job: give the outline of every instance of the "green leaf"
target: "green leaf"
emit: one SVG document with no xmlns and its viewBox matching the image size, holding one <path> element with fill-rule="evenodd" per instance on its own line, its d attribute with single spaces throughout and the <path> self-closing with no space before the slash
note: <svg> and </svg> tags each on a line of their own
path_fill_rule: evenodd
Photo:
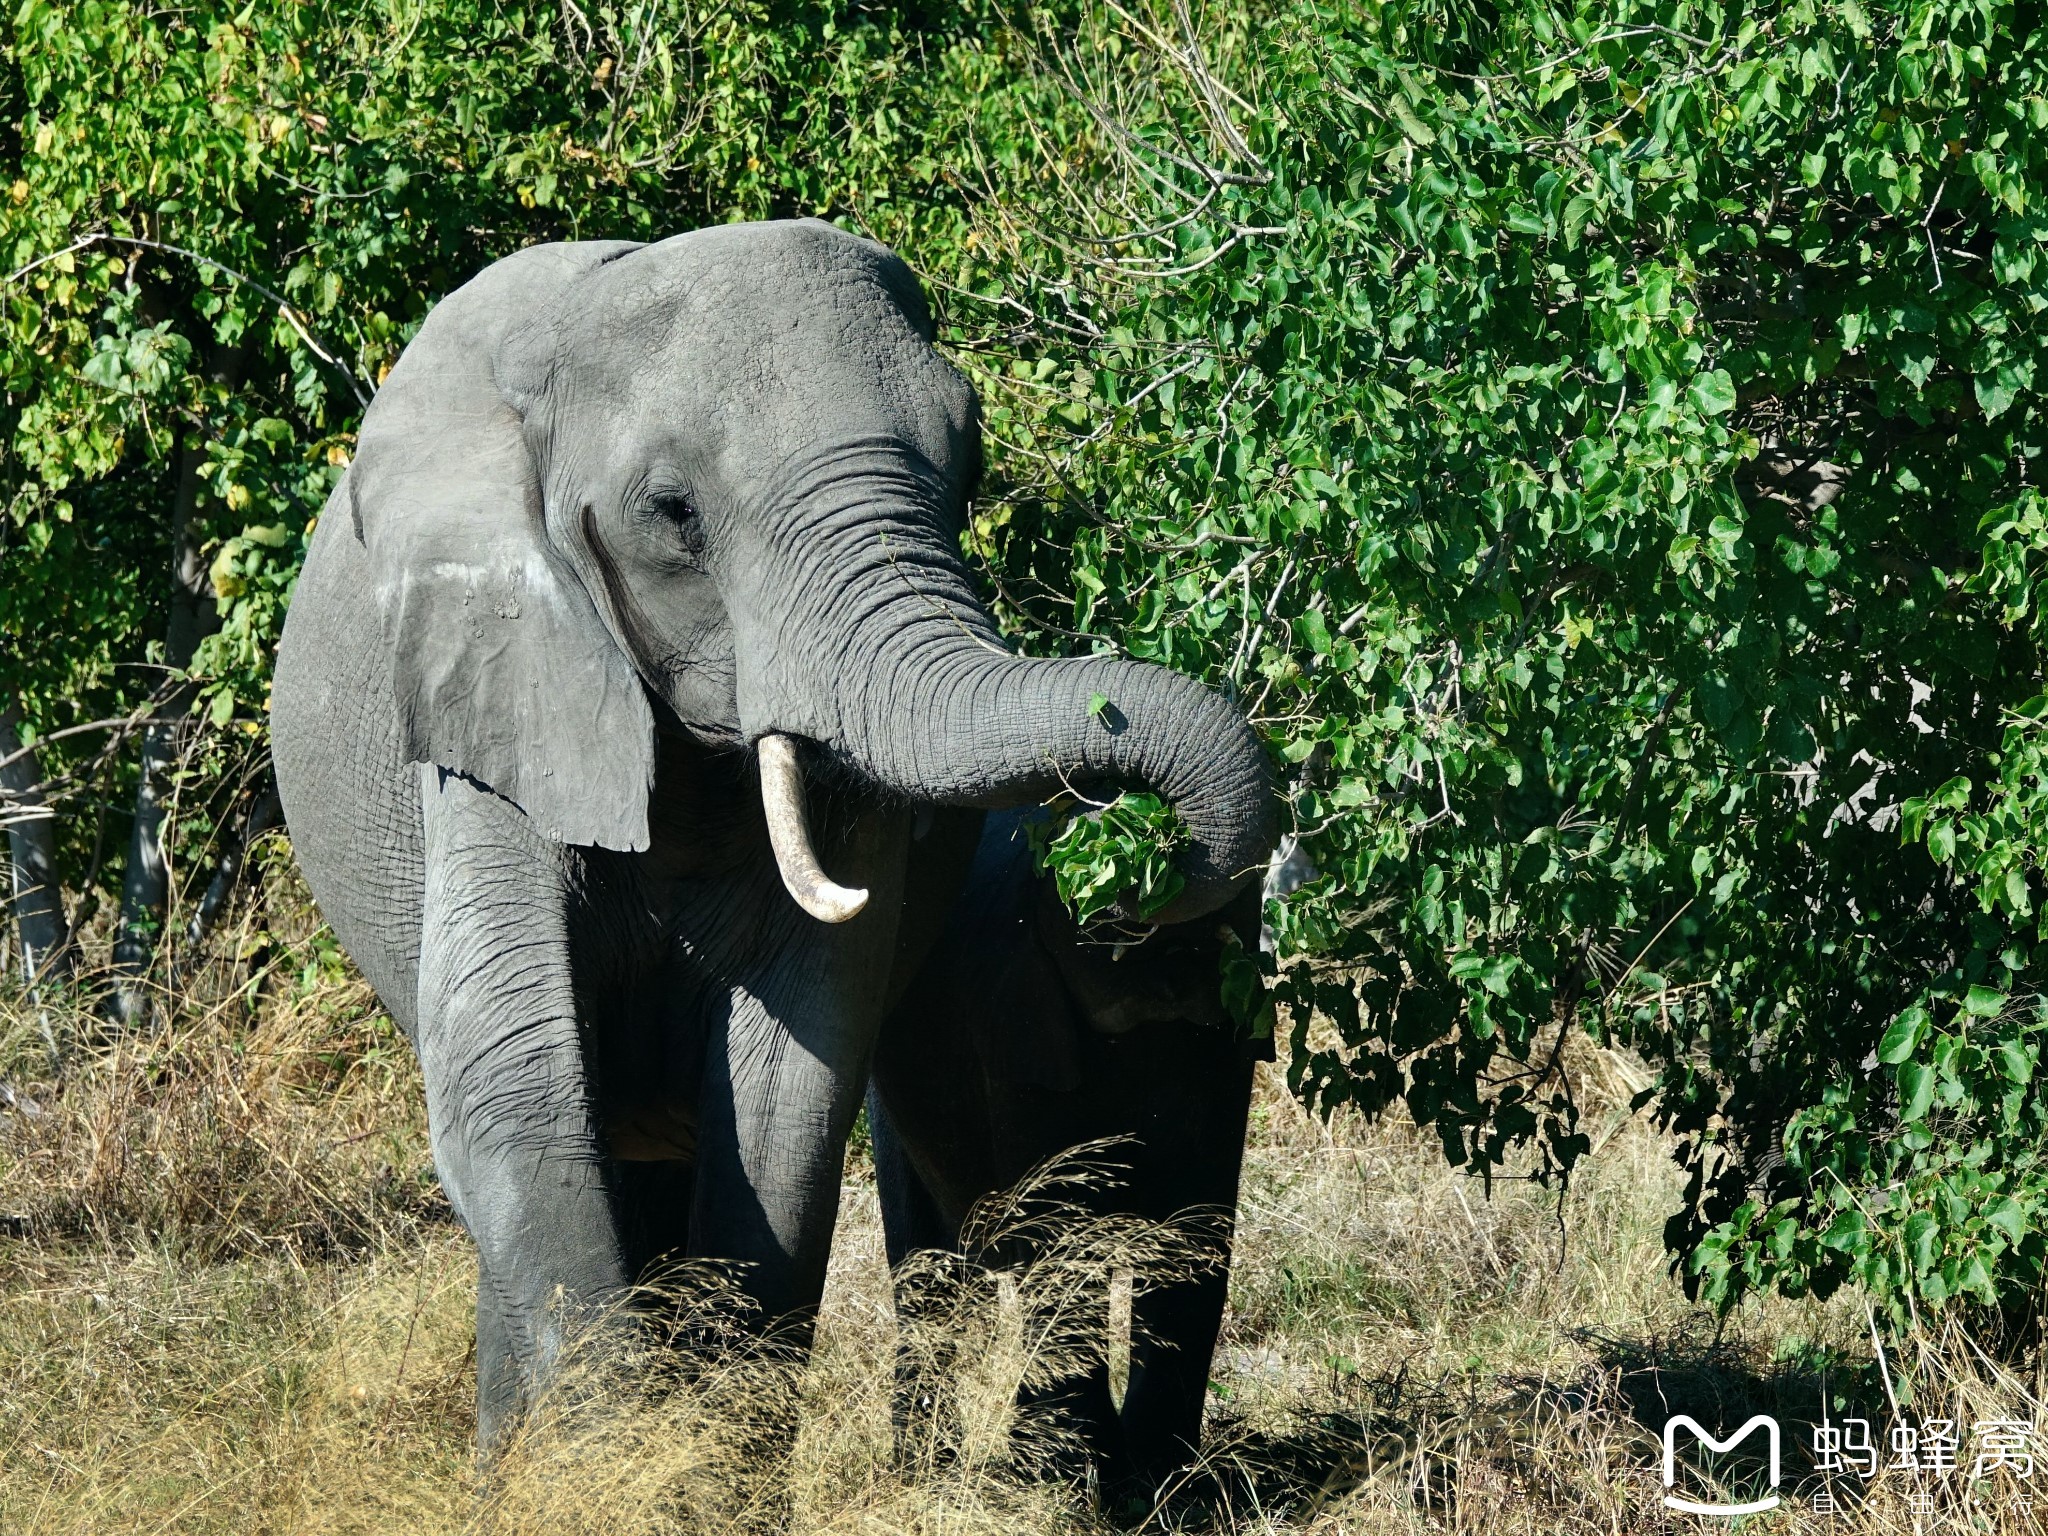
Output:
<svg viewBox="0 0 2048 1536">
<path fill-rule="evenodd" d="M 2021 1205 L 2010 1196 L 2000 1196 L 1986 1204 L 1981 1213 L 1984 1221 L 2004 1234 L 2010 1244 L 2015 1247 L 2019 1246 L 2025 1237 L 2028 1225 L 2025 1212 Z"/>
<path fill-rule="evenodd" d="M 1965 999 L 1965 1010 L 1970 1016 L 1984 1018 L 1996 1017 L 2004 1010 L 2008 1001 L 2007 994 L 1994 988 L 1980 985 L 1971 985 Z"/>
<path fill-rule="evenodd" d="M 1220 953 L 1221 995 L 1227 1012 L 1249 1039 L 1270 1038 L 1274 1027 L 1274 1011 L 1256 955 L 1248 953 L 1232 931 L 1225 927 Z"/>
<path fill-rule="evenodd" d="M 1054 875 L 1056 891 L 1083 926 L 1128 901 L 1136 916 L 1148 919 L 1169 904 L 1186 885 L 1174 857 L 1187 840 L 1187 829 L 1176 814 L 1155 795 L 1128 793 L 1086 815 L 1026 826 L 1036 865 Z"/>
<path fill-rule="evenodd" d="M 2003 898 L 2006 905 L 2017 916 L 2024 917 L 2030 914 L 2032 905 L 2025 874 L 2017 867 L 2006 870 L 2003 881 Z"/>
<path fill-rule="evenodd" d="M 1933 1101 L 1937 1081 L 1935 1069 L 1924 1063 L 1907 1061 L 1899 1065 L 1895 1071 L 1901 1097 L 1900 1118 L 1906 1122 L 1916 1121 L 1926 1114 Z"/>
<path fill-rule="evenodd" d="M 1971 1253 L 1964 1260 L 1954 1289 L 1959 1292 L 1966 1292 L 1981 1303 L 1991 1303 L 1996 1301 L 1996 1289 L 1982 1254 Z"/>
<path fill-rule="evenodd" d="M 1389 94 L 1387 101 L 1387 106 L 1406 135 L 1417 144 L 1426 147 L 1436 143 L 1436 133 L 1416 115 L 1413 108 L 1399 92 Z"/>
<path fill-rule="evenodd" d="M 1822 1245 L 1831 1249 L 1844 1252 L 1860 1250 L 1867 1242 L 1866 1222 L 1861 1212 L 1854 1209 L 1846 1209 L 1838 1213 L 1820 1237 Z"/>
<path fill-rule="evenodd" d="M 2016 1084 L 2025 1084 L 2031 1080 L 2034 1070 L 2034 1055 L 2018 1041 L 2006 1041 L 1999 1044 L 1996 1051 L 2000 1073 L 2007 1080 Z"/>
<path fill-rule="evenodd" d="M 2034 376 L 2034 363 L 2032 357 L 2017 357 L 2003 361 L 1990 371 L 1976 375 L 1973 381 L 1974 394 L 1987 419 L 1999 417 L 2012 407 L 2016 400 L 2031 390 Z"/>
<path fill-rule="evenodd" d="M 1737 402 L 1737 393 L 1731 377 L 1725 369 L 1714 369 L 1695 376 L 1688 388 L 1689 398 L 1703 414 L 1712 415 L 1722 414 L 1734 409 Z"/>
<path fill-rule="evenodd" d="M 1909 1216 L 1904 1226 L 1904 1235 L 1908 1257 L 1916 1275 L 1923 1276 L 1935 1268 L 1939 1257 L 1940 1226 L 1933 1215 L 1926 1211 L 1918 1211 Z"/>
<path fill-rule="evenodd" d="M 85 378 L 104 389 L 119 390 L 125 386 L 126 378 L 120 352 L 110 347 L 94 353 L 82 367 L 81 372 Z"/>
<path fill-rule="evenodd" d="M 1877 1058 L 1883 1064 L 1896 1065 L 1908 1059 L 1918 1047 L 1928 1023 L 1928 1014 L 1924 1008 L 1914 1006 L 1903 1011 L 1887 1029 L 1878 1047 Z"/>
</svg>

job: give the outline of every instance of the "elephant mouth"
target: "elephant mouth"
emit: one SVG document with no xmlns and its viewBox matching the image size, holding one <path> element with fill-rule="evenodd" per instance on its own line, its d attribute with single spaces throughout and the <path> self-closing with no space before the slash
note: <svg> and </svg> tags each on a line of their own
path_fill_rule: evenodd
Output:
<svg viewBox="0 0 2048 1536">
<path fill-rule="evenodd" d="M 840 886 L 824 874 L 814 850 L 805 805 L 805 786 L 795 738 L 771 732 L 757 742 L 763 809 L 779 874 L 789 894 L 806 913 L 823 923 L 840 924 L 860 914 L 869 899 L 867 890 Z"/>
</svg>

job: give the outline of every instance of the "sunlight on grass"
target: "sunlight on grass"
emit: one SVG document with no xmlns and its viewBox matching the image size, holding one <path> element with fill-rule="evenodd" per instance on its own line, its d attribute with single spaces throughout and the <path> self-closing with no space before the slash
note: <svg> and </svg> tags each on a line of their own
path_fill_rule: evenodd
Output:
<svg viewBox="0 0 2048 1536">
<path fill-rule="evenodd" d="M 21 1535 L 159 1532 L 1091 1532 L 1108 1526 L 1081 1492 L 1031 1475 L 1058 1447 L 1011 1408 L 1017 1384 L 1107 1347 L 1087 1305 L 1186 1261 L 1185 1235 L 1136 1223 L 1061 1216 L 1061 1180 L 1100 1178 L 1085 1158 L 990 1209 L 1007 1267 L 927 1264 L 903 1342 L 934 1407 L 891 1430 L 899 1343 L 870 1175 L 853 1159 L 817 1353 L 801 1367 L 734 1334 L 716 1273 L 678 1271 L 658 1299 L 671 1327 L 723 1347 L 581 1359 L 487 1476 L 472 1460 L 474 1260 L 432 1183 L 412 1059 L 360 990 L 322 989 L 306 1000 L 188 1009 L 174 1034 L 85 1057 L 62 1086 L 36 1080 L 39 1043 L 20 1010 L 0 1032 L 0 1074 L 38 1105 L 0 1115 L 0 1530 Z M 1913 1531 L 1907 1478 L 1835 1479 L 1841 1521 L 1811 1513 L 1810 1429 L 1825 1390 L 1885 1423 L 1861 1302 L 1772 1303 L 1717 1322 L 1687 1305 L 1667 1271 L 1658 1228 L 1674 1194 L 1666 1149 L 1623 1109 L 1636 1080 L 1627 1061 L 1588 1053 L 1578 1077 L 1602 1144 L 1566 1197 L 1510 1180 L 1487 1192 L 1445 1166 L 1433 1138 L 1405 1124 L 1317 1123 L 1267 1074 L 1255 1104 L 1230 1311 L 1213 1373 L 1209 1460 L 1150 1515 L 1151 1529 L 1200 1524 L 1247 1532 L 1639 1532 L 1698 1528 L 1661 1506 L 1659 1427 L 1673 1411 L 1728 1425 L 1757 1410 L 1785 1425 L 1787 1504 L 1745 1529 Z M 1914 1418 L 2036 1418 L 2042 1381 L 1998 1369 L 1957 1336 L 1915 1339 L 1886 1363 Z M 2042 1528 L 2013 1480 L 1954 1478 L 1918 1527 L 2013 1532 Z"/>
</svg>

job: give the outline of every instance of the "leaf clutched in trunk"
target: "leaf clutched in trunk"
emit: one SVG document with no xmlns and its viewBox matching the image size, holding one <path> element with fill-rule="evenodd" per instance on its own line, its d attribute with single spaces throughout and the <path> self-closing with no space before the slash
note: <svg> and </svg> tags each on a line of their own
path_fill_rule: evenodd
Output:
<svg viewBox="0 0 2048 1536">
<path fill-rule="evenodd" d="M 1059 895 L 1079 925 L 1118 910 L 1147 919 L 1168 905 L 1186 884 L 1176 867 L 1175 854 L 1188 843 L 1189 831 L 1174 810 L 1155 794 L 1125 792 L 1109 803 L 1078 814 L 1084 802 L 1068 795 L 1055 802 L 1051 819 L 1033 824 L 1030 833 L 1036 867 L 1053 875 Z"/>
</svg>

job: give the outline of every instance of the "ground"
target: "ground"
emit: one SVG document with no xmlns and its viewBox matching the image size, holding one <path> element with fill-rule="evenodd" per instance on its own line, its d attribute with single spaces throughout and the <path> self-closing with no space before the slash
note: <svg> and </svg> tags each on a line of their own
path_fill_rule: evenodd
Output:
<svg viewBox="0 0 2048 1536">
<path fill-rule="evenodd" d="M 1021 1476 L 1007 1431 L 1009 1392 L 1028 1362 L 1016 1299 L 1172 1261 L 1173 1235 L 1107 1226 L 1077 1231 L 1037 1270 L 947 1292 L 917 1342 L 949 1362 L 955 1402 L 942 1430 L 893 1452 L 888 1413 L 895 1335 L 872 1182 L 858 1146 L 851 1156 L 819 1352 L 804 1372 L 735 1355 L 655 1392 L 585 1371 L 488 1481 L 472 1465 L 472 1258 L 433 1184 L 412 1057 L 361 986 L 315 952 L 297 975 L 174 1001 L 168 1034 L 77 1057 L 62 1087 L 47 1081 L 40 1015 L 18 999 L 0 1012 L 0 1076 L 18 1095 L 0 1114 L 0 1532 L 43 1533 L 593 1531 L 1093 1532 L 1112 1523 L 1079 1493 Z M 2035 1530 L 2048 1525 L 2010 1465 L 1971 1480 L 1973 1442 L 1951 1475 L 1832 1479 L 1839 1517 L 1818 1510 L 1811 1432 L 1825 1392 L 1868 1419 L 1887 1463 L 1892 1423 L 2039 1418 L 2042 1381 L 2005 1375 L 1953 1337 L 1894 1344 L 1878 1373 L 1861 1302 L 1771 1302 L 1721 1320 L 1686 1303 L 1659 1240 L 1676 1189 L 1666 1147 L 1625 1105 L 1638 1080 L 1627 1059 L 1585 1047 L 1575 1068 L 1597 1147 L 1565 1195 L 1508 1179 L 1492 1187 L 1446 1167 L 1434 1138 L 1403 1122 L 1317 1121 L 1267 1068 L 1257 1088 L 1229 1316 L 1214 1367 L 1209 1473 L 1150 1522 L 1256 1532 L 1650 1532 L 1718 1525 L 1662 1506 L 1660 1430 L 1674 1411 L 1724 1432 L 1761 1410 L 1784 1430 L 1783 1506 L 1744 1525 L 1755 1531 Z M 715 1277 L 681 1276 L 673 1304 L 715 1318 Z M 1762 1478 L 1758 1436 L 1720 1468 L 1738 1491 Z M 1688 1441 L 1683 1493 L 1710 1495 Z M 1918 1403 L 1857 1402 L 1886 1380 Z M 794 1453 L 763 1452 L 793 1423 Z"/>
</svg>

